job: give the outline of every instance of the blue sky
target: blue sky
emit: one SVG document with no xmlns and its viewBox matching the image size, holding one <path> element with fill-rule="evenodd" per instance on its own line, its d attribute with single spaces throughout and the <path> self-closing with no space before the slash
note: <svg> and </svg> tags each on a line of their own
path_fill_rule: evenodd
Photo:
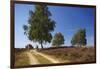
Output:
<svg viewBox="0 0 100 69">
<path fill-rule="evenodd" d="M 71 45 L 70 40 L 71 42 L 72 37 L 77 30 L 81 28 L 86 28 L 86 32 L 87 44 L 89 46 L 93 46 L 94 44 L 94 18 L 95 20 L 94 15 L 94 13 L 95 9 L 93 8 L 84 8 L 76 7 L 60 6 L 51 6 L 49 5 L 48 7 L 50 12 L 52 13 L 51 19 L 52 19 L 56 22 L 56 26 L 54 31 L 52 33 L 53 37 L 56 32 L 61 32 L 64 36 L 65 40 L 64 44 L 65 43 L 64 45 L 70 46 Z M 26 24 L 28 24 L 29 10 L 33 10 L 34 12 L 35 7 L 34 5 L 24 4 L 15 4 L 15 46 L 16 48 L 20 48 L 25 47 L 25 45 L 29 44 L 29 43 L 33 45 L 33 46 L 40 45 L 36 42 L 33 42 L 29 41 L 27 37 L 25 36 L 27 35 L 24 35 L 23 25 Z M 51 45 L 51 43 L 48 43 L 43 46 L 45 47 L 50 47 Z"/>
</svg>

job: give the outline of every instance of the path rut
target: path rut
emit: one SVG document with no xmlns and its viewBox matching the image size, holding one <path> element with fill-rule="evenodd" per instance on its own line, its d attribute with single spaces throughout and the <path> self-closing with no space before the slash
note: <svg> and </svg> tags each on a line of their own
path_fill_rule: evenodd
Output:
<svg viewBox="0 0 100 69">
<path fill-rule="evenodd" d="M 38 55 L 40 55 L 45 58 L 52 62 L 53 63 L 59 63 L 59 61 L 50 57 L 51 56 L 46 55 L 42 53 L 40 53 L 35 50 L 33 50 L 29 51 Z"/>
<path fill-rule="evenodd" d="M 39 64 L 38 60 L 31 54 L 33 53 L 27 52 L 27 56 L 28 55 L 30 61 L 30 65 L 37 64 Z"/>
</svg>

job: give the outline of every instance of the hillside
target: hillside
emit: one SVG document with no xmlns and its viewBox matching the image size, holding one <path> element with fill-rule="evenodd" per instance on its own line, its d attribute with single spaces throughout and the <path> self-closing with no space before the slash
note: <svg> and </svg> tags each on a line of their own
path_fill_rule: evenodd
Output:
<svg viewBox="0 0 100 69">
<path fill-rule="evenodd" d="M 43 64 L 49 64 L 66 63 L 66 64 L 69 63 L 80 63 L 93 62 L 97 61 L 95 59 L 95 48 L 91 47 L 85 48 L 87 47 L 68 47 L 64 46 L 66 47 L 54 47 L 39 49 L 29 49 L 29 50 L 24 48 L 20 49 L 21 48 L 16 48 L 15 51 L 15 67 L 24 66 L 34 65 Z"/>
<path fill-rule="evenodd" d="M 95 49 L 92 47 L 85 48 L 87 47 L 83 48 L 84 47 L 60 47 L 58 48 L 49 48 L 38 50 L 38 51 L 46 54 L 51 56 L 56 59 L 57 59 L 62 62 L 67 62 L 69 59 L 70 62 L 69 63 L 73 62 L 71 63 L 76 62 L 95 62 Z"/>
</svg>

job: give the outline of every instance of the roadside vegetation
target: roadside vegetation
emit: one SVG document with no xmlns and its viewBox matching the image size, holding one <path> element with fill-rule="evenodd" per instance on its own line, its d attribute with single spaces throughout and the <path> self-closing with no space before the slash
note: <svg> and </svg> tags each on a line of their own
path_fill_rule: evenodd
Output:
<svg viewBox="0 0 100 69">
<path fill-rule="evenodd" d="M 72 47 L 68 48 L 64 47 L 60 47 L 58 48 L 53 48 L 43 49 L 42 51 L 42 49 L 38 52 L 41 52 L 51 56 L 56 59 L 58 59 L 61 63 L 65 62 L 70 63 L 77 62 L 75 63 L 80 62 L 94 62 L 95 60 L 95 51 L 94 53 L 95 49 L 92 47 L 87 48 L 85 47 L 86 48 L 78 47 L 74 47 L 70 48 Z"/>
<path fill-rule="evenodd" d="M 15 54 L 15 67 L 24 66 L 30 65 L 29 64 L 29 59 L 26 53 L 26 50 L 20 49 L 16 49 Z"/>
</svg>

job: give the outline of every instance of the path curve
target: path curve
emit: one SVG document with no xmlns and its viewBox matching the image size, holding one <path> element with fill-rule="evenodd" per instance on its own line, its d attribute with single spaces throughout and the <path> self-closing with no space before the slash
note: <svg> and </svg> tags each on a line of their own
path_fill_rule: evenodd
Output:
<svg viewBox="0 0 100 69">
<path fill-rule="evenodd" d="M 29 52 L 34 53 L 38 55 L 42 55 L 41 56 L 47 59 L 53 63 L 59 63 L 59 61 L 55 59 L 54 59 L 51 57 L 45 54 L 38 52 L 36 50 L 32 50 Z"/>
</svg>

